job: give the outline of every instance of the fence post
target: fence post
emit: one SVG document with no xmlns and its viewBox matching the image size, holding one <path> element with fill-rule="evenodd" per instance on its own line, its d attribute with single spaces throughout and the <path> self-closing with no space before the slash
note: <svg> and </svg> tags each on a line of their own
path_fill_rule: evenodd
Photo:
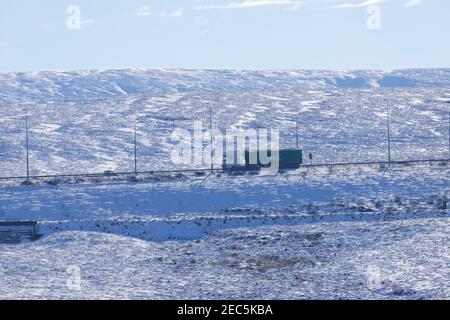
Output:
<svg viewBox="0 0 450 320">
<path fill-rule="evenodd" d="M 212 123 L 212 109 L 210 104 L 209 107 L 209 119 L 210 137 L 210 147 L 211 165 L 211 173 L 213 173 L 214 169 L 214 160 L 213 141 Z"/>
<path fill-rule="evenodd" d="M 137 126 L 135 121 L 134 128 L 134 170 L 136 177 L 137 175 Z"/>
</svg>

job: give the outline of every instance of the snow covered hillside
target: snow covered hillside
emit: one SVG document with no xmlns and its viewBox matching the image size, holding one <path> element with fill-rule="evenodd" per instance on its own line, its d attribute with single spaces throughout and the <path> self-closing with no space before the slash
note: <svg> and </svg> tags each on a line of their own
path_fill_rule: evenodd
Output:
<svg viewBox="0 0 450 320">
<path fill-rule="evenodd" d="M 75 298 L 162 299 L 172 298 L 323 299 L 353 298 L 398 299 L 449 299 L 450 278 L 449 253 L 450 231 L 450 162 L 437 161 L 432 163 L 387 165 L 383 164 L 313 167 L 307 166 L 273 175 L 266 172 L 233 174 L 217 173 L 210 176 L 198 172 L 173 174 L 144 174 L 126 179 L 45 179 L 32 185 L 22 185 L 20 180 L 0 181 L 0 221 L 36 220 L 40 241 L 15 245 L 0 245 L 0 297 L 11 299 Z M 387 111 L 390 107 L 392 159 L 448 159 L 450 69 L 418 69 L 387 72 L 167 70 L 121 70 L 0 74 L 0 177 L 25 175 L 25 115 L 29 114 L 31 174 L 101 173 L 106 170 L 120 172 L 133 170 L 134 124 L 138 127 L 138 165 L 140 171 L 167 169 L 199 168 L 203 165 L 181 165 L 172 163 L 170 135 L 176 127 L 191 130 L 195 120 L 207 122 L 209 105 L 213 110 L 213 126 L 219 129 L 280 128 L 281 147 L 295 147 L 296 120 L 299 124 L 300 148 L 314 155 L 313 163 L 387 161 Z M 75 270 L 79 281 L 71 282 Z"/>
<path fill-rule="evenodd" d="M 448 219 L 427 219 L 386 222 L 319 223 L 312 225 L 284 226 L 223 230 L 197 241 L 175 241 L 151 242 L 114 235 L 89 232 L 62 232 L 31 244 L 3 248 L 0 252 L 0 294 L 2 298 L 15 299 L 27 298 L 36 299 L 236 299 L 448 299 L 450 293 L 448 284 L 450 255 L 448 249 L 450 226 Z M 72 283 L 73 270 L 78 270 L 81 281 Z"/>
<path fill-rule="evenodd" d="M 175 165 L 169 160 L 173 144 L 169 141 L 174 128 L 192 130 L 194 121 L 203 121 L 206 127 L 208 116 L 208 105 L 213 107 L 213 127 L 224 131 L 231 128 L 238 129 L 272 128 L 280 130 L 281 147 L 295 147 L 295 121 L 300 123 L 300 147 L 314 154 L 315 163 L 350 161 L 387 160 L 387 137 L 386 122 L 387 106 L 392 110 L 392 155 L 394 160 L 433 158 L 443 158 L 448 156 L 448 106 L 450 69 L 432 70 L 410 70 L 387 73 L 372 71 L 347 72 L 305 71 L 226 71 L 148 70 L 49 72 L 0 75 L 0 176 L 23 176 L 25 172 L 25 114 L 29 113 L 30 139 L 30 166 L 33 174 L 65 174 L 112 171 L 129 171 L 133 169 L 133 128 L 136 120 L 138 127 L 138 147 L 139 167 L 141 171 L 205 166 Z"/>
<path fill-rule="evenodd" d="M 52 71 L 48 72 L 6 73 L 0 75 L 0 97 L 6 99 L 26 101 L 31 99 L 36 100 L 72 100 L 105 98 L 136 94 L 173 93 L 200 91 L 272 91 L 297 89 L 350 88 L 391 87 L 419 87 L 444 88 L 450 85 L 450 69 L 431 69 L 399 70 L 390 72 L 376 71 L 349 71 L 345 72 L 288 70 L 258 71 L 218 70 L 126 69 L 124 70 L 89 70 L 65 72 Z"/>
</svg>

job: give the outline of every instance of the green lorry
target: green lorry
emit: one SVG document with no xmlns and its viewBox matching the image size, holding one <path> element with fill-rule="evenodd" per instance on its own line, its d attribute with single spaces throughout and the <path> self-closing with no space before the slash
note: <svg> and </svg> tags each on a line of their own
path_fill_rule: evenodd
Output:
<svg viewBox="0 0 450 320">
<path fill-rule="evenodd" d="M 278 152 L 279 164 L 279 169 L 295 169 L 300 167 L 303 163 L 303 153 L 301 149 L 282 149 L 273 152 Z M 246 166 L 254 166 L 256 165 L 260 167 L 271 167 L 272 163 L 269 161 L 265 161 L 265 158 L 269 159 L 273 159 L 272 154 L 272 150 L 261 150 L 253 151 L 245 150 L 245 160 Z M 276 154 L 273 155 L 275 158 Z"/>
</svg>

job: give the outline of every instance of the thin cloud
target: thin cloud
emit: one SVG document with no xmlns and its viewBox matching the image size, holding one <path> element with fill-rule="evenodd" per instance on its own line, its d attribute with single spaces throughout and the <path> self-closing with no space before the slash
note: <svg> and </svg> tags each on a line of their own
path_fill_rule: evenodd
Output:
<svg viewBox="0 0 450 320">
<path fill-rule="evenodd" d="M 246 0 L 239 2 L 232 2 L 223 4 L 213 5 L 204 5 L 196 7 L 196 10 L 218 10 L 235 9 L 256 8 L 260 7 L 281 6 L 290 6 L 299 4 L 304 3 L 304 1 L 284 0 Z"/>
<path fill-rule="evenodd" d="M 184 11 L 181 9 L 171 12 L 166 12 L 164 11 L 160 13 L 161 17 L 166 17 L 173 18 L 180 17 L 184 15 Z"/>
<path fill-rule="evenodd" d="M 421 0 L 411 0 L 407 1 L 404 5 L 404 7 L 413 7 L 418 6 L 423 4 L 423 1 Z"/>
<path fill-rule="evenodd" d="M 149 16 L 151 15 L 151 11 L 150 7 L 146 6 L 142 6 L 135 10 L 135 15 L 141 17 Z"/>
<path fill-rule="evenodd" d="M 368 0 L 358 3 L 345 3 L 329 7 L 328 8 L 336 9 L 353 8 L 367 7 L 368 6 L 380 4 L 380 3 L 390 1 L 388 0 Z"/>
</svg>

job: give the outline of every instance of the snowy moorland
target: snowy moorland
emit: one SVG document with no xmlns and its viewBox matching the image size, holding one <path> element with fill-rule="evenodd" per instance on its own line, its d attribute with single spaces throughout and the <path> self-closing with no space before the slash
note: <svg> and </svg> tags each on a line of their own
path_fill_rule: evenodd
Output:
<svg viewBox="0 0 450 320">
<path fill-rule="evenodd" d="M 37 242 L 12 248 L 2 248 L 0 254 L 2 269 L 0 292 L 3 298 L 42 298 L 149 299 L 234 299 L 238 298 L 251 299 L 368 299 L 448 299 L 450 293 L 448 285 L 450 255 L 448 251 L 449 220 L 433 218 L 390 222 L 371 222 L 319 223 L 311 225 L 281 226 L 223 230 L 196 241 L 174 241 L 154 242 L 103 233 L 83 232 L 61 232 Z M 80 266 L 81 282 L 80 288 L 67 286 L 69 266 Z"/>
<path fill-rule="evenodd" d="M 264 172 L 233 175 L 219 173 L 209 176 L 200 173 L 148 174 L 122 179 L 43 179 L 31 185 L 20 185 L 21 180 L 0 180 L 0 221 L 36 220 L 42 238 L 36 242 L 0 246 L 0 297 L 11 299 L 34 298 L 164 299 L 193 298 L 302 299 L 450 299 L 450 293 L 450 216 L 450 162 L 440 161 L 429 163 L 306 167 L 273 175 Z M 294 147 L 296 120 L 300 126 L 300 147 L 314 155 L 314 163 L 387 161 L 386 110 L 391 107 L 392 160 L 448 159 L 450 69 L 423 70 L 331 72 L 323 71 L 263 71 L 131 70 L 0 74 L 0 177 L 23 176 L 25 172 L 25 114 L 29 115 L 30 139 L 30 165 L 33 174 L 101 173 L 106 170 L 121 172 L 133 170 L 133 128 L 136 119 L 138 126 L 138 155 L 140 171 L 192 168 L 196 166 L 173 164 L 170 157 L 172 146 L 170 136 L 175 128 L 191 129 L 195 120 L 207 121 L 209 104 L 212 108 L 214 127 L 221 129 L 279 128 L 282 147 Z M 73 286 L 74 269 L 79 278 Z"/>
<path fill-rule="evenodd" d="M 96 173 L 108 170 L 127 172 L 133 170 L 133 129 L 136 120 L 138 127 L 138 159 L 140 171 L 205 167 L 209 165 L 174 165 L 170 160 L 173 144 L 169 138 L 176 127 L 192 131 L 195 121 L 203 121 L 205 130 L 208 124 L 208 104 L 213 110 L 213 126 L 223 132 L 227 129 L 241 130 L 261 128 L 280 129 L 280 147 L 296 147 L 296 121 L 299 122 L 300 148 L 315 155 L 315 163 L 387 160 L 386 108 L 391 107 L 392 125 L 392 156 L 394 160 L 437 158 L 448 158 L 448 106 L 445 102 L 450 94 L 450 69 L 384 72 L 371 71 L 339 73 L 316 71 L 270 71 L 263 72 L 239 71 L 133 70 L 96 72 L 92 71 L 9 74 L 0 74 L 0 100 L 1 106 L 0 129 L 0 176 L 24 176 L 26 171 L 25 158 L 25 115 L 29 113 L 30 141 L 30 168 L 33 175 L 87 173 Z"/>
</svg>

